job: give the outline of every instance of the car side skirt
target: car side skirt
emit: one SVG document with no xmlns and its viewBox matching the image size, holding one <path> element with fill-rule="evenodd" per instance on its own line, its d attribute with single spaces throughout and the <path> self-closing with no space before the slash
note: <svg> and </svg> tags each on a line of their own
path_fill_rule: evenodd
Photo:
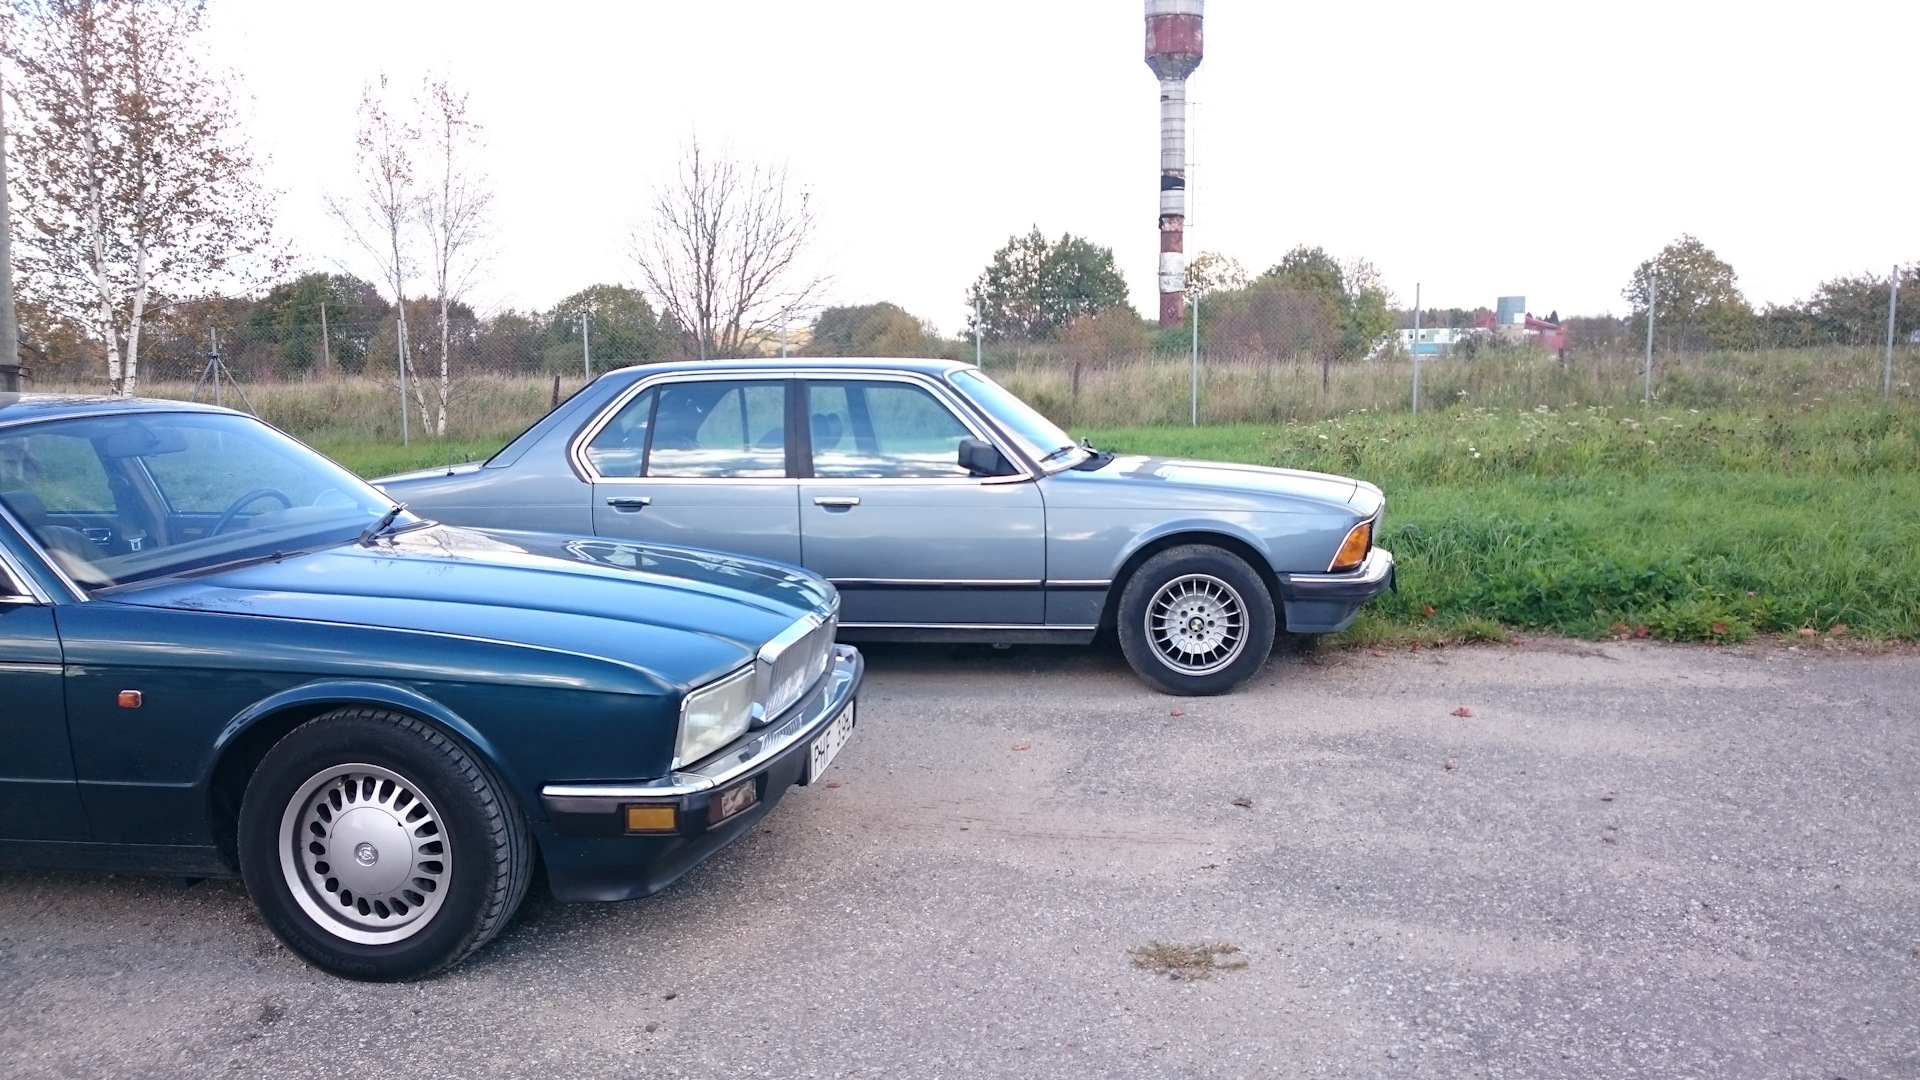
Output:
<svg viewBox="0 0 1920 1080">
<path fill-rule="evenodd" d="M 125 844 L 56 841 L 0 840 L 0 865 L 10 866 L 204 877 L 237 877 L 237 870 L 227 863 L 216 846 Z"/>
<path fill-rule="evenodd" d="M 867 623 L 841 623 L 838 636 L 839 640 L 859 642 L 1037 644 L 1083 645 L 1093 642 L 1097 625 L 1051 626 L 1029 625 Z"/>
</svg>

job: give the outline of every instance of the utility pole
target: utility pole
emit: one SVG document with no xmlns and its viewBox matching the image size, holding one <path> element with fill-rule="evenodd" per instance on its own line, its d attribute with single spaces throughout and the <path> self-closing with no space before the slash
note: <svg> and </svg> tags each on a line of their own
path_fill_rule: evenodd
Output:
<svg viewBox="0 0 1920 1080">
<path fill-rule="evenodd" d="M 1412 352 L 1412 414 L 1417 416 L 1419 396 L 1421 304 L 1421 283 L 1416 283 L 1416 302 L 1414 310 Z"/>
<path fill-rule="evenodd" d="M 20 362 L 18 330 L 12 276 L 9 209 L 7 189 L 4 120 L 0 117 L 0 392 L 19 392 L 26 373 Z"/>
<path fill-rule="evenodd" d="M 1891 274 L 1885 359 L 1885 367 L 1883 377 L 1883 399 L 1890 402 L 1893 361 L 1893 352 L 1896 328 L 1897 298 L 1902 268 L 1896 263 Z"/>
<path fill-rule="evenodd" d="M 1650 404 L 1653 340 L 1656 309 L 1658 276 L 1656 267 L 1650 271 L 1648 296 L 1647 323 L 1643 377 L 1643 404 Z"/>
<path fill-rule="evenodd" d="M 592 377 L 591 372 L 589 329 L 589 313 L 584 309 L 580 316 L 583 347 L 583 373 L 586 379 L 591 381 Z"/>
</svg>

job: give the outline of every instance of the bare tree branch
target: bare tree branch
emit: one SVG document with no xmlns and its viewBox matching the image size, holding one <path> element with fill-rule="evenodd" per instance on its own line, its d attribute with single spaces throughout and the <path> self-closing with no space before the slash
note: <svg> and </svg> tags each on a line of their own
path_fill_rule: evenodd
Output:
<svg viewBox="0 0 1920 1080">
<path fill-rule="evenodd" d="M 742 162 L 725 153 L 708 155 L 696 138 L 685 147 L 674 179 L 655 192 L 651 217 L 633 230 L 630 247 L 645 286 L 690 340 L 686 343 L 702 358 L 748 355 L 774 336 L 789 313 L 812 303 L 825 286 L 825 277 L 805 272 L 801 264 L 818 223 L 808 195 L 795 191 L 785 167 Z"/>
</svg>

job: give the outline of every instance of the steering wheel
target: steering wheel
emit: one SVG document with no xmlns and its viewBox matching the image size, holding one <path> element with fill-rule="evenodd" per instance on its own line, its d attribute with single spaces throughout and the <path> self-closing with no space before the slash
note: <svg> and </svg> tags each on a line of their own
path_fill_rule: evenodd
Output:
<svg viewBox="0 0 1920 1080">
<path fill-rule="evenodd" d="M 226 508 L 207 535 L 218 535 L 230 525 L 242 509 L 261 499 L 270 497 L 280 502 L 283 508 L 292 508 L 293 502 L 289 497 L 277 489 L 268 486 L 251 490 L 242 495 Z"/>
</svg>

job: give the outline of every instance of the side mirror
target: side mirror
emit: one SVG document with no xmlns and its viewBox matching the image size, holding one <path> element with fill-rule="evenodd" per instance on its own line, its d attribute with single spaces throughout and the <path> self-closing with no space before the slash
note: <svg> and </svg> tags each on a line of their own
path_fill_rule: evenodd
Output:
<svg viewBox="0 0 1920 1080">
<path fill-rule="evenodd" d="M 957 464 L 967 469 L 972 476 L 981 477 L 1011 475 L 1016 471 L 1012 465 L 998 449 L 989 442 L 972 438 L 964 438 L 958 443 Z"/>
</svg>

